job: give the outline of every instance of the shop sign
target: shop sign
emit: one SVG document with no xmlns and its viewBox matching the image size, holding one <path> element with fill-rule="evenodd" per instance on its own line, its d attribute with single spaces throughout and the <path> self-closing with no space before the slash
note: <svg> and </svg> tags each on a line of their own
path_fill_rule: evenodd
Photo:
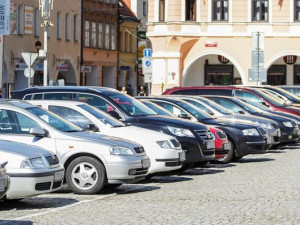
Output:
<svg viewBox="0 0 300 225">
<path fill-rule="evenodd" d="M 81 72 L 84 73 L 90 73 L 92 70 L 91 66 L 81 66 Z"/>
<path fill-rule="evenodd" d="M 67 72 L 68 70 L 68 64 L 58 64 L 56 68 L 57 68 L 57 71 Z"/>
<path fill-rule="evenodd" d="M 26 63 L 16 63 L 15 68 L 16 71 L 23 71 L 28 67 Z"/>
<path fill-rule="evenodd" d="M 213 41 L 206 41 L 205 43 L 205 47 L 217 47 L 218 43 Z"/>
<path fill-rule="evenodd" d="M 120 70 L 129 71 L 130 71 L 130 67 L 128 66 L 122 66 L 121 65 Z"/>
</svg>

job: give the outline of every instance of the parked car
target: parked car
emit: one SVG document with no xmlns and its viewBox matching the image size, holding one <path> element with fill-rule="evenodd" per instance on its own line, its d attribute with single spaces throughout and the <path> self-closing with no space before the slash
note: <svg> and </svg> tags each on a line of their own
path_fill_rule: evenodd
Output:
<svg viewBox="0 0 300 225">
<path fill-rule="evenodd" d="M 270 112 L 265 112 L 254 107 L 254 106 L 250 105 L 239 99 L 231 97 L 223 96 L 208 96 L 207 98 L 219 104 L 234 113 L 238 113 L 238 114 L 242 113 L 243 115 L 246 114 L 254 115 L 256 117 L 263 117 L 275 120 L 277 123 L 280 129 L 280 137 L 279 141 L 282 143 L 290 142 L 294 142 L 298 140 L 299 138 L 300 132 L 297 121 L 294 120 L 290 118 L 274 114 Z"/>
<path fill-rule="evenodd" d="M 209 95 L 228 96 L 232 96 L 252 101 L 257 102 L 266 106 L 272 110 L 291 113 L 295 115 L 300 116 L 300 108 L 289 105 L 288 106 L 285 102 L 275 98 L 270 95 L 265 93 L 260 90 L 254 88 L 242 86 L 198 86 L 196 87 L 178 87 L 170 89 L 164 92 L 164 95 Z"/>
<path fill-rule="evenodd" d="M 163 107 L 173 113 L 177 115 L 182 114 L 186 114 L 192 119 L 206 124 L 210 126 L 213 126 L 224 131 L 228 137 L 232 147 L 229 151 L 228 156 L 221 161 L 226 163 L 234 159 L 239 159 L 246 155 L 253 153 L 265 153 L 268 148 L 273 144 L 271 137 L 264 129 L 259 126 L 249 123 L 244 123 L 233 121 L 235 120 L 216 119 L 212 117 L 208 114 L 202 111 L 196 107 L 185 101 L 175 97 L 171 98 L 162 96 L 163 97 L 138 97 L 141 98 L 146 98 L 151 101 Z"/>
<path fill-rule="evenodd" d="M 20 142 L 46 148 L 46 149 L 56 153 L 61 163 L 63 164 L 66 171 L 66 182 L 72 191 L 79 194 L 91 194 L 98 193 L 106 183 L 114 184 L 129 183 L 140 181 L 146 177 L 150 163 L 149 159 L 141 145 L 130 141 L 119 138 L 84 132 L 78 127 L 66 121 L 54 114 L 41 108 L 19 100 L 6 100 L 0 101 L 0 139 Z"/>
<path fill-rule="evenodd" d="M 215 158 L 214 160 L 222 161 L 227 155 L 229 151 L 230 148 L 231 150 L 231 144 L 228 139 L 226 133 L 220 129 L 210 126 L 209 127 L 210 130 L 214 136 L 215 148 Z M 146 99 L 144 99 L 140 98 L 139 101 L 151 108 L 154 111 L 160 115 L 166 115 L 172 117 L 177 117 L 177 116 L 164 108 Z M 188 119 L 188 115 L 186 115 L 187 120 Z"/>
<path fill-rule="evenodd" d="M 281 86 L 278 86 L 281 88 L 299 97 L 300 97 L 300 85 L 293 85 L 291 86 L 285 85 Z"/>
<path fill-rule="evenodd" d="M 180 169 L 185 158 L 185 154 L 182 150 L 179 142 L 174 137 L 154 131 L 126 124 L 114 118 L 108 114 L 103 112 L 96 108 L 85 103 L 73 101 L 51 100 L 34 100 L 29 102 L 32 104 L 41 106 L 73 123 L 85 130 L 90 128 L 90 124 L 95 125 L 91 129 L 97 133 L 113 136 L 130 140 L 141 144 L 144 148 L 151 161 L 151 165 L 148 171 L 148 174 L 153 174 L 159 172 L 163 172 Z"/>
<path fill-rule="evenodd" d="M 280 142 L 280 138 L 281 134 L 279 126 L 276 121 L 271 118 L 267 118 L 256 116 L 241 114 L 243 115 L 235 114 L 225 107 L 222 106 L 212 101 L 207 98 L 200 96 L 179 96 L 177 97 L 186 101 L 200 109 L 209 114 L 213 117 L 218 118 L 235 121 L 235 122 L 248 123 L 250 122 L 254 125 L 262 127 L 271 137 L 272 139 L 270 142 L 274 145 L 279 144 Z"/>
<path fill-rule="evenodd" d="M 0 164 L 0 199 L 6 194 L 10 185 L 10 177 L 7 175 L 5 167 L 7 163 L 8 162 L 2 162 L 4 163 Z M 1 140 L 0 142 L 1 144 Z M 1 153 L 1 149 L 0 151 Z"/>
<path fill-rule="evenodd" d="M 50 87 L 34 87 L 12 92 L 12 97 L 14 98 L 30 100 L 70 100 L 81 101 L 96 107 L 101 110 L 108 113 L 118 119 L 126 123 L 130 123 L 137 126 L 165 133 L 177 138 L 181 145 L 183 150 L 186 150 L 186 160 L 184 163 L 183 168 L 187 168 L 196 162 L 203 161 L 209 161 L 215 158 L 215 147 L 212 133 L 209 131 L 208 127 L 202 124 L 164 116 L 158 116 L 154 111 L 147 107 L 137 100 L 128 95 L 114 89 L 102 87 L 56 86 Z"/>
<path fill-rule="evenodd" d="M 7 162 L 6 169 L 10 179 L 10 186 L 4 198 L 7 199 L 18 199 L 33 196 L 58 190 L 61 186 L 64 178 L 64 168 L 59 162 L 57 156 L 41 148 L 25 144 L 9 141 L 0 140 L 0 159 Z M 0 132 L 2 135 L 3 128 L 0 128 Z M 6 191 L 8 182 L 6 177 Z"/>
</svg>

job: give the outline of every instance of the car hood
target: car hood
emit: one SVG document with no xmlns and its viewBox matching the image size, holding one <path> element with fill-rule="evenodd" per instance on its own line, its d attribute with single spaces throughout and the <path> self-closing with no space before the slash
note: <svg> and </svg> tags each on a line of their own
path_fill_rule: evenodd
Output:
<svg viewBox="0 0 300 225">
<path fill-rule="evenodd" d="M 222 126 L 235 128 L 238 129 L 249 129 L 258 127 L 252 124 L 250 124 L 239 122 L 234 121 L 236 120 L 230 119 L 224 119 L 220 118 L 218 119 L 209 119 L 204 121 L 205 124 L 213 125 L 217 127 L 219 126 L 222 127 Z"/>
<path fill-rule="evenodd" d="M 75 137 L 82 139 L 80 140 L 89 142 L 92 141 L 96 142 L 110 146 L 118 146 L 127 147 L 132 149 L 136 147 L 140 147 L 141 145 L 136 142 L 135 142 L 125 139 L 122 138 L 105 135 L 100 134 L 92 132 L 75 132 L 69 135 Z"/>
<path fill-rule="evenodd" d="M 208 130 L 207 126 L 203 124 L 198 122 L 194 122 L 184 119 L 168 117 L 169 116 L 150 115 L 152 116 L 141 116 L 136 118 L 136 122 L 141 123 L 145 123 L 150 124 L 161 125 L 170 126 L 181 127 L 196 130 Z"/>
<path fill-rule="evenodd" d="M 295 118 L 293 118 L 289 116 L 288 115 L 290 114 L 284 113 L 281 114 L 280 111 L 277 115 L 277 112 L 259 112 L 261 113 L 257 113 L 253 114 L 253 115 L 261 117 L 263 117 L 273 120 L 277 122 L 284 122 L 289 121 Z M 293 116 L 291 113 L 290 115 Z M 297 117 L 298 119 L 300 118 L 298 117 Z M 285 114 L 285 116 L 283 115 Z"/>
<path fill-rule="evenodd" d="M 220 118 L 222 118 L 230 120 L 234 120 L 236 122 L 246 123 L 251 125 L 256 125 L 256 124 L 258 121 L 268 123 L 274 123 L 274 120 L 273 120 L 269 118 L 264 118 L 263 115 L 259 114 L 258 116 L 246 115 L 225 115 Z"/>
<path fill-rule="evenodd" d="M 24 158 L 35 158 L 50 154 L 50 152 L 44 149 L 30 145 L 25 144 L 16 142 L 0 140 L 0 152 L 10 155 L 11 153 L 11 157 L 13 157 L 16 155 L 17 155 Z M 0 154 L 1 155 L 0 157 L 1 161 L 6 159 L 4 159 L 2 158 L 2 154 Z"/>
</svg>

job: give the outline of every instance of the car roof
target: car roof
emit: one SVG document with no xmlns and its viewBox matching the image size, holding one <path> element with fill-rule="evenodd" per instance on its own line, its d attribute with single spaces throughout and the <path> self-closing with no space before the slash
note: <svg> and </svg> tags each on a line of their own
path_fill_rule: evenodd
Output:
<svg viewBox="0 0 300 225">
<path fill-rule="evenodd" d="M 86 104 L 86 103 L 78 101 L 66 100 L 26 100 L 30 103 L 37 104 L 49 104 L 53 103 L 54 104 L 63 105 L 76 106 L 80 104 Z"/>
<path fill-rule="evenodd" d="M 33 105 L 29 103 L 28 102 L 23 100 L 9 99 L 0 99 L 0 107 L 1 105 L 14 106 L 19 107 L 24 109 L 33 107 Z"/>
</svg>

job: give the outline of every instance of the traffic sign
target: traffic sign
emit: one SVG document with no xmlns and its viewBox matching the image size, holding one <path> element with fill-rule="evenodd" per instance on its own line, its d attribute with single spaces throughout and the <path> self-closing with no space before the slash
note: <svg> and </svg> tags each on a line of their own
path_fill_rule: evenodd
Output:
<svg viewBox="0 0 300 225">
<path fill-rule="evenodd" d="M 142 60 L 142 64 L 143 74 L 152 74 L 152 60 L 151 58 L 147 58 L 143 57 Z"/>
<path fill-rule="evenodd" d="M 34 70 L 33 69 L 28 67 L 28 68 L 25 69 L 24 72 L 25 77 L 30 78 L 32 78 L 34 75 Z"/>
<path fill-rule="evenodd" d="M 152 75 L 150 74 L 145 74 L 144 77 L 144 82 L 147 83 L 151 83 L 152 81 Z"/>
<path fill-rule="evenodd" d="M 27 53 L 23 52 L 21 53 L 24 59 L 25 63 L 29 66 L 31 66 L 38 56 L 38 53 Z"/>
<path fill-rule="evenodd" d="M 267 73 L 266 69 L 258 69 L 260 70 L 254 69 L 249 69 L 249 82 L 266 82 L 267 80 Z"/>
<path fill-rule="evenodd" d="M 147 48 L 143 49 L 143 57 L 152 57 L 152 52 L 151 48 Z"/>
</svg>

